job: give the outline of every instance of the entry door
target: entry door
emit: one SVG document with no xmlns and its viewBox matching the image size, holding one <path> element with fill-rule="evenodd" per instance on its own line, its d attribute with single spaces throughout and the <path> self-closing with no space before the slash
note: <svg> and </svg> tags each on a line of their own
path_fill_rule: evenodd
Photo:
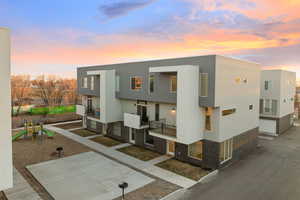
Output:
<svg viewBox="0 0 300 200">
<path fill-rule="evenodd" d="M 129 142 L 135 144 L 135 130 L 133 128 L 129 128 Z"/>
<path fill-rule="evenodd" d="M 167 154 L 170 155 L 174 156 L 175 152 L 175 142 L 173 141 L 167 141 Z"/>
<path fill-rule="evenodd" d="M 145 123 L 148 122 L 147 113 L 147 106 L 139 105 L 137 107 L 137 113 L 140 117 L 141 115 L 141 121 Z"/>
<path fill-rule="evenodd" d="M 92 112 L 92 100 L 93 99 L 89 98 L 87 100 L 87 111 L 88 113 Z"/>
</svg>

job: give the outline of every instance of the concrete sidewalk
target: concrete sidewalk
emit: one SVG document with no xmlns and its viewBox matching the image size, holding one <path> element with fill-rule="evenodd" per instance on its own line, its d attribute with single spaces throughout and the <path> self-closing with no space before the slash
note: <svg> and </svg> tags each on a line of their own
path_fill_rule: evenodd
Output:
<svg viewBox="0 0 300 200">
<path fill-rule="evenodd" d="M 113 148 L 110 148 L 87 139 L 72 133 L 70 131 L 58 128 L 51 125 L 46 125 L 45 128 L 58 133 L 79 143 L 83 144 L 100 153 L 109 157 L 117 160 L 122 163 L 152 175 L 160 178 L 164 180 L 177 185 L 184 188 L 188 188 L 192 186 L 197 183 L 196 181 L 189 179 L 171 172 L 158 167 L 153 164 L 157 161 L 152 161 L 145 162 L 132 157 L 118 151 Z M 165 160 L 167 158 L 164 156 L 162 156 L 161 160 Z"/>
<path fill-rule="evenodd" d="M 14 182 L 13 188 L 3 191 L 8 199 L 9 200 L 42 200 L 41 198 L 17 170 L 17 169 L 14 168 L 13 171 L 13 184 Z"/>
</svg>

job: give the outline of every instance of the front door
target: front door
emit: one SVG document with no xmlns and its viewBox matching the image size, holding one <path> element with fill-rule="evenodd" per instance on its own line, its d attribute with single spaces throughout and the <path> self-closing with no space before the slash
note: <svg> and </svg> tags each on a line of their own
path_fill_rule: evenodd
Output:
<svg viewBox="0 0 300 200">
<path fill-rule="evenodd" d="M 146 106 L 142 105 L 138 105 L 137 108 L 137 113 L 140 117 L 141 115 L 141 120 L 142 124 L 144 124 L 148 122 L 147 111 L 147 106 L 145 105 Z"/>
<path fill-rule="evenodd" d="M 92 98 L 88 98 L 87 101 L 87 111 L 88 113 L 92 112 L 92 106 L 93 108 L 92 103 Z"/>
<path fill-rule="evenodd" d="M 175 142 L 173 141 L 167 141 L 167 154 L 173 156 L 174 156 L 175 152 Z"/>
<path fill-rule="evenodd" d="M 129 142 L 135 144 L 135 129 L 131 128 L 129 128 Z"/>
</svg>

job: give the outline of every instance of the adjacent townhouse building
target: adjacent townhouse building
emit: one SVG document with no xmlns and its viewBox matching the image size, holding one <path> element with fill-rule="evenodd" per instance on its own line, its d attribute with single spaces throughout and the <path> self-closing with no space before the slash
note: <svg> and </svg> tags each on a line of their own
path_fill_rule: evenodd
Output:
<svg viewBox="0 0 300 200">
<path fill-rule="evenodd" d="M 260 65 L 253 63 L 217 55 L 200 56 L 139 62 L 77 68 L 78 86 L 78 92 L 82 97 L 82 105 L 77 105 L 77 114 L 82 115 L 84 123 L 87 129 L 104 134 L 115 139 L 128 142 L 160 153 L 173 156 L 177 159 L 186 162 L 205 168 L 216 169 L 231 161 L 239 158 L 256 147 L 259 123 Z"/>
<path fill-rule="evenodd" d="M 0 191 L 7 189 L 12 187 L 12 152 L 11 129 L 11 103 L 10 80 L 10 33 L 8 29 L 0 27 L 0 82 L 1 86 L 0 91 L 1 96 L 0 101 L 1 114 L 0 117 Z"/>
<path fill-rule="evenodd" d="M 261 86 L 260 109 L 260 117 L 259 126 L 260 132 L 270 134 L 276 136 L 281 134 L 287 130 L 293 125 L 295 108 L 296 82 L 296 73 L 288 71 L 280 70 L 263 70 L 261 73 Z"/>
<path fill-rule="evenodd" d="M 299 85 L 296 89 L 295 105 L 295 111 L 296 119 L 299 119 L 300 117 L 300 89 Z"/>
</svg>

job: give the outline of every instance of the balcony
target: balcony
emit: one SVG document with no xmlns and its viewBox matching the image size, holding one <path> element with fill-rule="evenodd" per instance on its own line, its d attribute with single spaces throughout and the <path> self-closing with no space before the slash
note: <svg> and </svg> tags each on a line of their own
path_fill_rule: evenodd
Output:
<svg viewBox="0 0 300 200">
<path fill-rule="evenodd" d="M 155 134 L 157 134 L 174 138 L 178 137 L 177 136 L 176 126 L 167 124 L 165 119 L 158 121 L 151 121 L 150 124 L 149 131 Z"/>
<path fill-rule="evenodd" d="M 89 117 L 95 118 L 96 119 L 100 119 L 100 108 L 94 108 L 96 109 L 92 109 L 88 110 L 87 115 Z"/>
<path fill-rule="evenodd" d="M 140 115 L 129 113 L 124 113 L 124 126 L 132 128 L 139 129 L 148 128 L 149 126 L 149 124 L 148 120 L 142 120 L 142 117 Z"/>
</svg>

